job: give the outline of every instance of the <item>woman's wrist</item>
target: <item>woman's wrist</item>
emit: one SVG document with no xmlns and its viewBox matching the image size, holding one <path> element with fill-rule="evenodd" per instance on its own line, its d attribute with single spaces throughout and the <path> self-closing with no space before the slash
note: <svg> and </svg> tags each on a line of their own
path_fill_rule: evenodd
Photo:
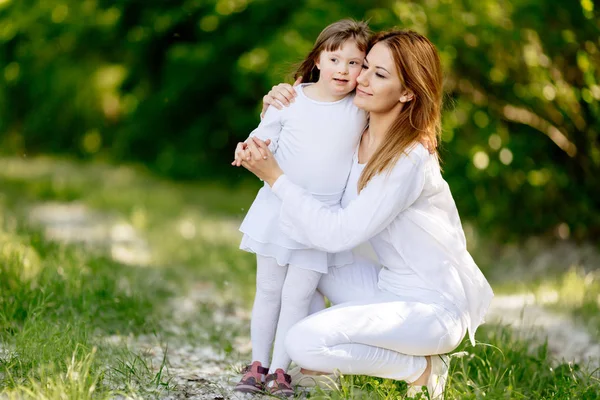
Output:
<svg viewBox="0 0 600 400">
<path fill-rule="evenodd" d="M 283 175 L 283 171 L 279 170 L 271 176 L 266 179 L 265 180 L 270 187 L 274 187 L 273 186 L 278 179 Z"/>
</svg>

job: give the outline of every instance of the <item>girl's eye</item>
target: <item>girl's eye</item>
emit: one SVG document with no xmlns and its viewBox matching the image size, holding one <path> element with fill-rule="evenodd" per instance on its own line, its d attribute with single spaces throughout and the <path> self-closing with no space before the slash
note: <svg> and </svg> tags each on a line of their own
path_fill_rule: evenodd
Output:
<svg viewBox="0 0 600 400">
<path fill-rule="evenodd" d="M 362 64 L 362 69 L 368 69 L 368 66 L 364 64 Z"/>
<path fill-rule="evenodd" d="M 376 73 L 376 76 L 380 78 L 386 78 L 384 76 L 379 73 Z"/>
<path fill-rule="evenodd" d="M 336 58 L 332 58 L 330 59 L 332 62 L 336 62 L 338 60 Z"/>
</svg>

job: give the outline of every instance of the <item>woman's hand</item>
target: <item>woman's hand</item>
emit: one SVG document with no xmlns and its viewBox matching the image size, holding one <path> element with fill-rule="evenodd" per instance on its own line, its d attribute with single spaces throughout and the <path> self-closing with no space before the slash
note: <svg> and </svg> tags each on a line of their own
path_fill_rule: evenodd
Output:
<svg viewBox="0 0 600 400">
<path fill-rule="evenodd" d="M 435 137 L 432 139 L 428 137 L 424 136 L 419 137 L 419 142 L 428 150 L 430 154 L 434 154 L 436 152 L 437 144 L 437 140 Z"/>
<path fill-rule="evenodd" d="M 286 83 L 282 83 L 272 87 L 268 94 L 263 97 L 263 107 L 261 113 L 261 118 L 263 117 L 267 109 L 270 105 L 280 110 L 283 109 L 283 106 L 289 106 L 294 100 L 297 94 L 293 86 L 294 86 L 299 85 L 303 77 L 299 77 L 294 83 L 292 87 L 292 85 Z"/>
<path fill-rule="evenodd" d="M 283 173 L 273 155 L 269 149 L 267 144 L 261 140 L 256 138 L 252 138 L 247 143 L 249 151 L 251 155 L 250 159 L 242 160 L 242 166 L 250 171 L 258 177 L 272 186 L 275 182 Z"/>
<path fill-rule="evenodd" d="M 236 147 L 234 155 L 234 160 L 231 165 L 239 167 L 244 159 L 251 160 L 251 154 L 247 143 L 253 139 L 251 137 L 244 142 L 239 142 Z M 259 149 L 260 153 L 263 158 L 267 157 L 267 154 L 261 149 Z M 272 140 L 268 139 L 264 142 L 268 147 L 270 144 Z"/>
</svg>

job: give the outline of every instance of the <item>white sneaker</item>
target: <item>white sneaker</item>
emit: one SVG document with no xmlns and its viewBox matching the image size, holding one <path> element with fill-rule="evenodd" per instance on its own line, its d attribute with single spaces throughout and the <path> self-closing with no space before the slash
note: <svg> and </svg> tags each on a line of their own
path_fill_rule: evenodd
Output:
<svg viewBox="0 0 600 400">
<path fill-rule="evenodd" d="M 443 400 L 446 383 L 448 374 L 450 358 L 446 355 L 433 355 L 430 357 L 431 367 L 431 372 L 426 385 L 430 400 Z M 422 387 L 409 385 L 407 392 L 407 397 L 414 397 L 418 394 L 423 393 Z"/>
<path fill-rule="evenodd" d="M 339 375 L 335 374 L 319 375 L 309 375 L 302 373 L 301 367 L 297 366 L 288 371 L 290 376 L 291 376 L 292 386 L 307 387 L 305 388 L 318 387 L 327 390 L 334 390 L 339 388 L 338 381 L 339 383 Z"/>
</svg>

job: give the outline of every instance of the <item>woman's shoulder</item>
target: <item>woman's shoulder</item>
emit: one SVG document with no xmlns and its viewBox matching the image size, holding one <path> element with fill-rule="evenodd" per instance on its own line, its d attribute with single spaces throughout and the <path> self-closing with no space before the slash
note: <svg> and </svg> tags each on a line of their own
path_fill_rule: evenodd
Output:
<svg viewBox="0 0 600 400">
<path fill-rule="evenodd" d="M 410 146 L 405 150 L 403 155 L 399 159 L 397 164 L 409 162 L 419 165 L 423 165 L 429 162 L 432 156 L 424 145 L 419 142 Z"/>
<path fill-rule="evenodd" d="M 430 154 L 428 150 L 420 143 L 418 143 L 408 147 L 398 159 L 387 175 L 399 180 L 401 182 L 406 179 L 408 173 L 425 178 L 426 172 L 431 169 L 432 162 L 435 162 L 435 156 Z"/>
<path fill-rule="evenodd" d="M 408 151 L 412 156 L 413 157 L 418 157 L 420 160 L 425 161 L 429 160 L 431 157 L 431 155 L 428 150 L 422 143 L 418 142 L 414 144 L 408 149 Z"/>
</svg>

